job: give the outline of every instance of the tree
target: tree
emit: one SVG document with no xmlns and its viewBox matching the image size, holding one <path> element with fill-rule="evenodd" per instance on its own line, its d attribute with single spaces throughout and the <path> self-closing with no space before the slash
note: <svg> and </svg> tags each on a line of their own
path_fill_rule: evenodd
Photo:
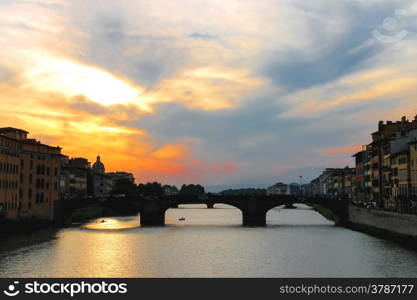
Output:
<svg viewBox="0 0 417 300">
<path fill-rule="evenodd" d="M 179 192 L 178 188 L 174 185 L 170 186 L 172 185 L 164 185 L 162 188 L 165 195 L 175 195 L 179 193 Z"/>
<path fill-rule="evenodd" d="M 204 195 L 205 193 L 204 187 L 198 184 L 197 185 L 191 184 L 188 185 L 184 184 L 183 184 L 180 190 L 179 194 L 184 195 L 191 195 L 195 196 Z"/>
<path fill-rule="evenodd" d="M 121 179 L 117 181 L 116 181 L 111 192 L 111 194 L 113 197 L 117 195 L 124 195 L 126 200 L 136 200 L 138 196 L 137 186 L 131 181 L 127 179 Z"/>
<path fill-rule="evenodd" d="M 139 185 L 137 189 L 139 195 L 142 196 L 146 197 L 147 196 L 161 196 L 164 194 L 161 183 L 156 182 L 151 182 L 153 183 L 139 184 Z"/>
<path fill-rule="evenodd" d="M 238 196 L 265 196 L 266 194 L 266 189 L 265 189 L 245 188 L 243 189 L 230 189 L 220 192 L 221 195 Z"/>
</svg>

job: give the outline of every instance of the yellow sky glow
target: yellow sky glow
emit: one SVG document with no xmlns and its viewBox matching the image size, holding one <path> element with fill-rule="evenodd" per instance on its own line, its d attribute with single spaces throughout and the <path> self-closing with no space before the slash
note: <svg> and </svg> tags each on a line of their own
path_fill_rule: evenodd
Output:
<svg viewBox="0 0 417 300">
<path fill-rule="evenodd" d="M 134 87 L 104 70 L 88 66 L 84 66 L 71 61 L 53 58 L 38 58 L 34 68 L 24 74 L 27 81 L 26 87 L 30 86 L 44 92 L 60 92 L 70 96 L 83 95 L 93 101 L 106 106 L 117 104 L 125 104 L 132 103 L 140 106 L 145 104 L 140 100 L 141 91 L 138 87 Z"/>
</svg>

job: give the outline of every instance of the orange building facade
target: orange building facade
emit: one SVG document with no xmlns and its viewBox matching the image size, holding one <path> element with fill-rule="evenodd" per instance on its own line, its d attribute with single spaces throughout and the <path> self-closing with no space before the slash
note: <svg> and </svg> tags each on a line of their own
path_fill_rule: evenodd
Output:
<svg viewBox="0 0 417 300">
<path fill-rule="evenodd" d="M 9 219 L 36 218 L 53 221 L 59 215 L 60 199 L 59 181 L 61 170 L 61 161 L 64 157 L 61 153 L 61 148 L 49 146 L 34 139 L 27 139 L 28 132 L 20 129 L 12 128 L 0 128 L 0 214 Z"/>
</svg>

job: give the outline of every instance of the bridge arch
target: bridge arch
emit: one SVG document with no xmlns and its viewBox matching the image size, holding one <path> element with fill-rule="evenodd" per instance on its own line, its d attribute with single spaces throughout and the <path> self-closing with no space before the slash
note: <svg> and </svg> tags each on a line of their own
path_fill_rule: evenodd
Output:
<svg viewBox="0 0 417 300">
<path fill-rule="evenodd" d="M 182 196 L 164 197 L 157 200 L 145 200 L 141 202 L 140 213 L 141 226 L 161 226 L 165 225 L 165 213 L 170 208 L 177 207 L 182 204 L 205 204 L 209 207 L 213 207 L 216 204 L 224 204 L 232 206 L 240 210 L 242 214 L 242 222 L 244 226 L 266 226 L 266 215 L 269 210 L 280 205 L 290 205 L 294 203 L 297 198 L 290 196 L 235 196 L 209 195 L 207 197 L 201 198 L 193 196 L 186 197 Z"/>
</svg>

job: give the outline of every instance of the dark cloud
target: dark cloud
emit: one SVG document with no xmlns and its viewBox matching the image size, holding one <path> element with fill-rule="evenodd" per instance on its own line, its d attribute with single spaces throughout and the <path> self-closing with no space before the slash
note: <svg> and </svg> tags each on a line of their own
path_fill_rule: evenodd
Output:
<svg viewBox="0 0 417 300">
<path fill-rule="evenodd" d="M 85 97 L 85 96 L 80 95 L 73 98 L 72 101 L 73 102 L 70 106 L 70 108 L 76 110 L 86 112 L 93 115 L 102 115 L 108 113 L 108 108 L 102 105 L 92 101 Z"/>
<path fill-rule="evenodd" d="M 195 32 L 187 36 L 189 37 L 198 39 L 209 40 L 214 40 L 218 39 L 218 36 L 206 33 L 203 33 Z"/>
<path fill-rule="evenodd" d="M 185 67 L 189 58 L 189 50 L 182 45 L 178 43 L 177 38 L 166 36 L 153 36 L 129 33 L 124 20 L 120 15 L 111 16 L 105 15 L 99 15 L 90 22 L 88 15 L 81 18 L 80 23 L 85 23 L 90 24 L 82 29 L 89 33 L 89 38 L 83 46 L 82 59 L 86 60 L 89 64 L 99 65 L 112 72 L 122 74 L 143 87 L 150 89 L 159 83 L 161 79 L 166 78 Z M 136 31 L 141 31 L 141 28 L 135 28 Z"/>
<path fill-rule="evenodd" d="M 339 4 L 347 17 L 342 31 L 338 34 L 328 34 L 332 31 L 331 26 L 332 16 L 325 17 L 328 9 L 316 11 L 323 17 L 319 21 L 315 18 L 305 20 L 309 27 L 308 37 L 315 41 L 310 49 L 295 49 L 290 46 L 270 56 L 260 73 L 270 79 L 276 84 L 284 87 L 290 92 L 334 81 L 362 68 L 375 55 L 382 52 L 385 45 L 373 39 L 372 32 L 387 17 L 393 14 L 396 5 L 360 5 L 356 2 L 344 3 Z"/>
</svg>

